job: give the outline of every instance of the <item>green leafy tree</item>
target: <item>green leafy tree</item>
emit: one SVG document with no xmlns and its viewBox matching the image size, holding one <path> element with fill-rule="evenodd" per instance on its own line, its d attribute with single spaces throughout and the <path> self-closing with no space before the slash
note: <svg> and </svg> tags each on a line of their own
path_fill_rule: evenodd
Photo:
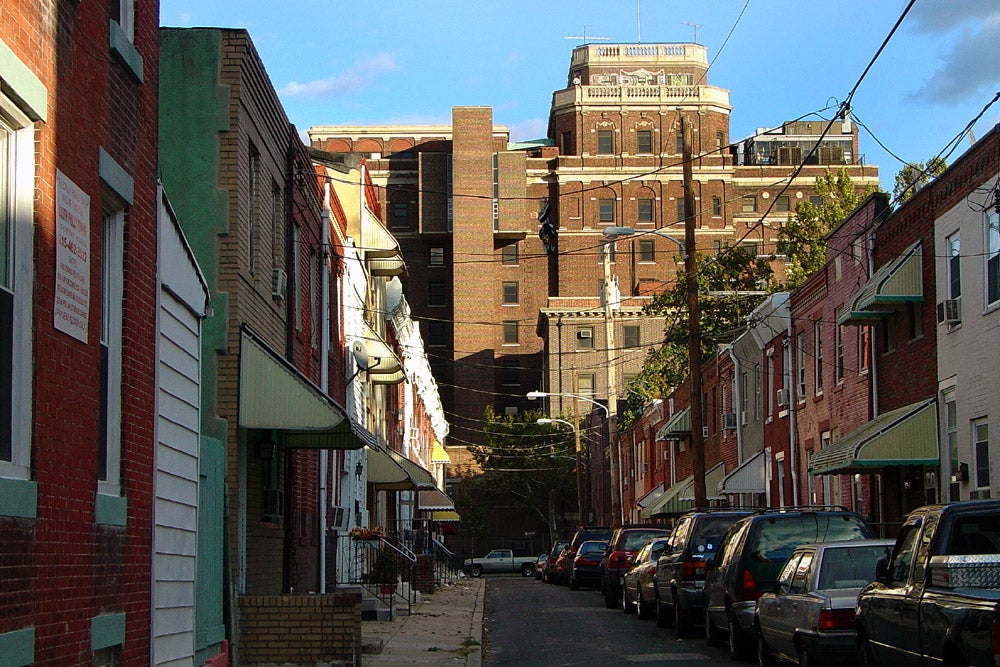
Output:
<svg viewBox="0 0 1000 667">
<path fill-rule="evenodd" d="M 810 201 L 802 201 L 796 205 L 794 215 L 790 215 L 787 221 L 779 231 L 777 241 L 777 252 L 787 256 L 785 289 L 793 289 L 801 284 L 811 275 L 822 267 L 826 260 L 827 248 L 826 238 L 828 233 L 859 205 L 865 198 L 878 190 L 873 184 L 862 188 L 855 186 L 845 166 L 836 174 L 827 169 L 825 174 L 816 180 L 815 189 L 820 201 L 818 205 Z"/>
<path fill-rule="evenodd" d="M 948 167 L 943 158 L 937 156 L 930 159 L 927 163 L 919 162 L 906 164 L 896 175 L 893 196 L 895 201 L 899 203 L 905 202 L 931 180 L 939 175 Z"/>
</svg>

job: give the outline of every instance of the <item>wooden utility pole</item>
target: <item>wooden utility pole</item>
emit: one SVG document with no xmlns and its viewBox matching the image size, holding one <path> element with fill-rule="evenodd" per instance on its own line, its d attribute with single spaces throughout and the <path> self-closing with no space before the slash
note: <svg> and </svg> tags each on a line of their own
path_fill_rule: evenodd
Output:
<svg viewBox="0 0 1000 667">
<path fill-rule="evenodd" d="M 686 116 L 681 109 L 681 116 L 685 227 L 685 269 L 690 362 L 689 381 L 690 390 L 691 430 L 690 442 L 692 453 L 694 504 L 697 509 L 707 507 L 707 498 L 705 476 L 706 468 L 703 429 L 703 396 L 701 364 L 701 342 L 695 231 L 698 212 L 694 193 L 692 154 L 692 131 Z"/>
<path fill-rule="evenodd" d="M 573 423 L 575 443 L 576 485 L 578 512 L 578 525 L 581 526 L 588 524 L 584 512 L 583 485 L 582 458 L 579 413 L 579 402 L 577 396 L 579 394 L 578 377 L 578 371 L 574 367 L 573 372 Z"/>
<path fill-rule="evenodd" d="M 623 522 L 622 486 L 621 481 L 621 454 L 619 438 L 617 431 L 617 389 L 616 380 L 617 366 L 614 349 L 614 329 L 610 264 L 610 244 L 615 242 L 611 240 L 602 244 L 604 273 L 604 285 L 603 290 L 608 404 L 608 437 L 611 485 L 611 527 L 620 527 Z"/>
</svg>

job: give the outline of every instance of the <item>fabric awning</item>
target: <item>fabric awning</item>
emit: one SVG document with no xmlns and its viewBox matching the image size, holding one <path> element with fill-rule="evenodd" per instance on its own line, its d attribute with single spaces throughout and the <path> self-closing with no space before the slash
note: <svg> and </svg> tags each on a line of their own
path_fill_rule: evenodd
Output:
<svg viewBox="0 0 1000 667">
<path fill-rule="evenodd" d="M 398 275 L 404 272 L 405 268 L 399 243 L 378 218 L 366 208 L 363 213 L 361 229 L 362 235 L 361 243 L 365 256 L 365 260 L 371 275 L 388 277 Z"/>
<path fill-rule="evenodd" d="M 356 438 L 345 412 L 327 397 L 292 365 L 275 352 L 248 328 L 244 327 L 241 331 L 239 385 L 239 412 L 238 423 L 241 428 L 275 430 L 282 431 L 284 446 L 292 448 L 359 449 L 365 445 Z"/>
<path fill-rule="evenodd" d="M 640 514 L 641 518 L 664 517 L 676 517 L 695 508 L 693 495 L 694 477 L 690 475 L 667 489 L 660 497 L 647 508 L 641 509 Z M 723 500 L 724 498 L 710 494 L 717 488 L 725 473 L 725 464 L 721 462 L 706 471 L 705 479 L 707 496 L 706 500 Z"/>
<path fill-rule="evenodd" d="M 395 463 L 399 465 L 408 475 L 412 484 L 411 489 L 437 489 L 437 483 L 431 473 L 416 463 L 396 452 L 392 450 L 388 450 L 389 455 Z"/>
<path fill-rule="evenodd" d="M 664 483 L 661 482 L 641 496 L 640 498 L 636 500 L 636 504 L 640 509 L 650 505 L 664 492 Z"/>
<path fill-rule="evenodd" d="M 370 363 L 366 371 L 368 380 L 375 384 L 398 384 L 405 379 L 402 363 L 399 358 L 384 339 L 366 323 L 361 341 L 365 348 Z"/>
<path fill-rule="evenodd" d="M 413 488 L 410 477 L 407 472 L 390 457 L 388 453 L 377 446 L 373 447 L 370 446 L 366 448 L 368 472 L 367 478 L 369 483 L 382 490 L 409 490 Z"/>
<path fill-rule="evenodd" d="M 455 508 L 454 501 L 446 494 L 438 489 L 424 490 L 419 492 L 418 503 L 418 509 L 423 510 L 452 510 Z"/>
<path fill-rule="evenodd" d="M 655 441 L 674 440 L 682 438 L 691 434 L 691 411 L 689 406 L 674 414 L 672 418 L 662 427 L 657 431 Z"/>
<path fill-rule="evenodd" d="M 937 438 L 937 420 L 936 399 L 931 398 L 884 413 L 814 455 L 811 460 L 809 471 L 813 474 L 834 474 L 869 471 L 894 466 L 925 465 L 936 465 L 940 462 Z"/>
<path fill-rule="evenodd" d="M 439 510 L 431 513 L 431 520 L 437 522 L 460 522 L 461 520 L 460 514 L 453 510 Z"/>
<path fill-rule="evenodd" d="M 922 243 L 917 242 L 905 250 L 900 256 L 878 269 L 872 277 L 838 312 L 837 318 L 838 324 L 865 322 L 890 315 L 892 306 L 908 302 L 918 302 L 923 300 Z"/>
<path fill-rule="evenodd" d="M 767 458 L 766 450 L 761 450 L 745 461 L 722 479 L 718 487 L 718 493 L 723 494 L 754 493 L 766 493 Z"/>
<path fill-rule="evenodd" d="M 445 449 L 439 441 L 435 440 L 433 442 L 431 461 L 432 465 L 436 463 L 450 464 L 451 462 L 450 458 Z"/>
</svg>

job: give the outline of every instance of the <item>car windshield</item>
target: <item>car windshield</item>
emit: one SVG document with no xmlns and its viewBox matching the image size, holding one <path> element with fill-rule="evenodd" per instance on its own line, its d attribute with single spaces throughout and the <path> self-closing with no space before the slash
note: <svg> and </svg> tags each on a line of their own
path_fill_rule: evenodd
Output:
<svg viewBox="0 0 1000 667">
<path fill-rule="evenodd" d="M 865 546 L 858 545 L 850 547 L 827 548 L 824 553 L 820 573 L 818 588 L 823 590 L 834 589 L 860 588 L 865 586 L 875 579 L 875 567 L 877 560 L 887 554 L 887 547 L 879 545 Z"/>
<path fill-rule="evenodd" d="M 637 551 L 643 547 L 646 543 L 655 538 L 662 537 L 666 537 L 666 531 L 662 530 L 654 531 L 644 531 L 630 532 L 626 534 L 624 544 L 620 549 L 624 551 Z"/>
<path fill-rule="evenodd" d="M 711 516 L 701 519 L 698 523 L 695 532 L 691 540 L 690 548 L 691 554 L 710 556 L 714 554 L 727 530 L 740 516 Z"/>
<path fill-rule="evenodd" d="M 581 544 L 579 554 L 584 554 L 596 552 L 602 552 L 606 549 L 607 543 L 605 542 L 599 542 L 592 541 Z"/>
<path fill-rule="evenodd" d="M 807 543 L 862 539 L 870 537 L 870 532 L 858 518 L 853 516 L 810 514 L 774 516 L 758 522 L 756 547 L 750 550 L 754 558 L 761 561 L 774 561 L 785 562 L 797 546 Z"/>
</svg>

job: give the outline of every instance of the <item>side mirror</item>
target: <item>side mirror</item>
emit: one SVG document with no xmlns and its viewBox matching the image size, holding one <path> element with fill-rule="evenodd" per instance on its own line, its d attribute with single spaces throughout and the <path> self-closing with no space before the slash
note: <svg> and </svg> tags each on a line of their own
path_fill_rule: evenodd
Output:
<svg viewBox="0 0 1000 667">
<path fill-rule="evenodd" d="M 885 584 L 888 580 L 888 558 L 884 556 L 877 560 L 875 568 L 875 579 L 881 583 Z"/>
</svg>

